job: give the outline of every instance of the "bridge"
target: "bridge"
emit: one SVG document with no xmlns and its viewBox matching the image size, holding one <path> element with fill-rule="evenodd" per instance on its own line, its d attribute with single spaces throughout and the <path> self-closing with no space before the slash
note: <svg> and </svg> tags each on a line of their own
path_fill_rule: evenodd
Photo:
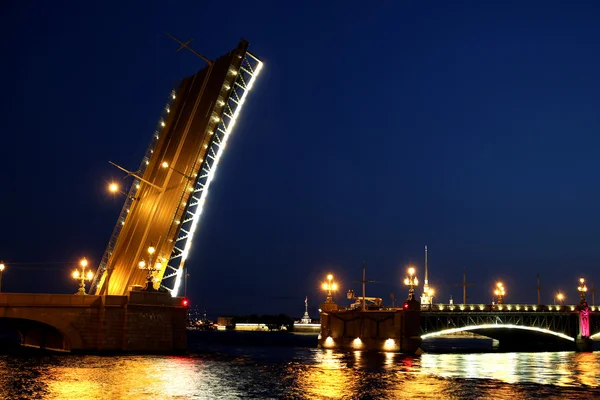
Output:
<svg viewBox="0 0 600 400">
<path fill-rule="evenodd" d="M 560 350 L 592 351 L 592 340 L 600 338 L 600 307 L 589 306 L 585 303 L 576 305 L 536 305 L 504 304 L 497 305 L 469 304 L 454 305 L 450 304 L 422 305 L 415 299 L 407 300 L 402 307 L 375 307 L 362 309 L 354 307 L 340 307 L 328 296 L 327 301 L 321 305 L 321 332 L 319 338 L 319 346 L 326 348 L 339 348 L 398 351 L 409 353 L 418 351 L 423 340 L 453 335 L 463 332 L 471 332 L 497 340 L 501 350 L 522 351 L 543 350 L 547 351 Z"/>
<path fill-rule="evenodd" d="M 111 191 L 125 195 L 124 204 L 101 261 L 92 281 L 89 295 L 85 293 L 86 262 L 82 264 L 80 290 L 76 295 L 18 294 L 0 293 L 0 327 L 10 328 L 19 333 L 22 345 L 64 351 L 168 351 L 185 349 L 187 300 L 178 296 L 185 265 L 215 171 L 251 88 L 262 67 L 262 62 L 248 50 L 249 44 L 244 39 L 231 51 L 213 61 L 192 49 L 189 45 L 174 38 L 180 45 L 179 50 L 186 49 L 199 57 L 206 66 L 193 75 L 184 79 L 170 93 L 138 170 L 132 171 L 113 163 L 132 179 L 129 189 L 122 190 L 114 183 L 110 185 Z"/>
<path fill-rule="evenodd" d="M 128 296 L 100 296 L 88 295 L 0 293 L 0 327 L 17 332 L 21 336 L 21 346 L 68 352 L 95 352 L 99 351 L 152 352 L 182 351 L 186 349 L 186 333 L 187 307 L 180 304 L 179 299 L 157 292 L 140 292 L 131 292 Z"/>
<path fill-rule="evenodd" d="M 510 304 L 493 305 L 475 304 L 460 305 L 444 304 L 424 306 L 420 314 L 420 336 L 422 340 L 451 335 L 461 332 L 473 332 L 499 341 L 499 347 L 504 350 L 567 349 L 576 349 L 583 337 L 600 338 L 600 308 L 591 305 L 587 310 L 580 305 L 532 305 Z"/>
</svg>

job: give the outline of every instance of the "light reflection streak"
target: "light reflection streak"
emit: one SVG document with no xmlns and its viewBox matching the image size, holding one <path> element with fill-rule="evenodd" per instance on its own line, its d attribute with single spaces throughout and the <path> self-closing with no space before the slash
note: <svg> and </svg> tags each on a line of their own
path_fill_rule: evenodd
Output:
<svg viewBox="0 0 600 400">
<path fill-rule="evenodd" d="M 600 358 L 597 353 L 547 352 L 545 353 L 489 353 L 467 354 L 425 354 L 421 356 L 421 373 L 450 378 L 493 379 L 508 383 L 534 383 L 547 385 L 570 386 L 586 385 L 592 387 L 600 387 L 600 374 L 596 366 Z"/>
<path fill-rule="evenodd" d="M 28 364 L 21 359 L 9 362 L 0 355 L 0 398 L 161 399 L 297 398 L 308 399 L 359 398 L 367 395 L 371 398 L 406 398 L 406 394 L 415 399 L 470 398 L 507 398 L 511 400 L 560 396 L 564 398 L 585 398 L 576 396 L 597 391 L 600 386 L 600 353 L 549 352 L 535 353 L 424 354 L 420 358 L 391 352 L 341 351 L 316 349 L 289 349 L 283 352 L 278 348 L 261 348 L 255 351 L 240 347 L 233 355 L 225 357 L 201 356 L 194 357 L 126 356 L 107 357 L 85 356 L 54 357 Z M 20 386 L 22 391 L 15 395 L 14 388 Z"/>
<path fill-rule="evenodd" d="M 299 386 L 299 392 L 304 394 L 306 398 L 339 398 L 343 396 L 347 396 L 353 393 L 353 388 L 356 382 L 353 378 L 353 370 L 349 368 L 341 361 L 345 354 L 328 349 L 316 353 L 316 364 L 312 365 L 311 368 L 300 370 L 297 379 Z M 354 357 L 359 361 L 360 359 L 360 351 L 354 351 Z"/>
</svg>

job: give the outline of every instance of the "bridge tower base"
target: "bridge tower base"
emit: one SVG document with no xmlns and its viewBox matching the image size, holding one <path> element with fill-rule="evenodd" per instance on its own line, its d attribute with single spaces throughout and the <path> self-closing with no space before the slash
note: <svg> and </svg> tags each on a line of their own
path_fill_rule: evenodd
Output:
<svg viewBox="0 0 600 400">
<path fill-rule="evenodd" d="M 575 343 L 576 351 L 579 352 L 593 352 L 593 340 L 588 337 L 584 338 L 577 338 L 575 339 Z"/>
<path fill-rule="evenodd" d="M 339 310 L 329 304 L 326 308 L 324 303 L 321 308 L 321 330 L 318 341 L 319 348 L 332 349 L 366 350 L 400 352 L 407 354 L 419 353 L 421 344 L 420 331 L 420 308 L 405 310 L 401 308 L 382 310 Z"/>
</svg>

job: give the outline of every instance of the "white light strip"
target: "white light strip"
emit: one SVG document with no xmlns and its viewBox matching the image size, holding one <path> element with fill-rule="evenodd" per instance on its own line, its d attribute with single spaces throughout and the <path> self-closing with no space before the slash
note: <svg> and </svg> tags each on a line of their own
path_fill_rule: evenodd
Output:
<svg viewBox="0 0 600 400">
<path fill-rule="evenodd" d="M 600 339 L 600 332 L 597 333 L 590 336 L 590 339 L 594 339 L 595 340 L 596 338 Z"/>
<path fill-rule="evenodd" d="M 185 247 L 182 253 L 182 259 L 177 272 L 177 276 L 171 293 L 172 297 L 176 297 L 178 292 L 181 281 L 181 277 L 183 273 L 183 266 L 188 256 L 194 234 L 208 193 L 209 186 L 213 178 L 222 153 L 226 145 L 227 140 L 235 125 L 236 120 L 244 104 L 246 95 L 251 89 L 254 81 L 262 68 L 262 62 L 257 59 L 257 66 L 254 75 L 252 75 L 245 89 L 224 133 L 220 143 L 212 142 L 211 148 L 218 147 L 215 158 L 209 170 L 207 179 L 205 183 L 195 212 L 192 220 L 192 224 Z"/>
<path fill-rule="evenodd" d="M 575 341 L 575 339 L 564 334 L 537 327 L 532 327 L 508 324 L 486 324 L 482 325 L 464 327 L 448 329 L 437 332 L 430 333 L 422 335 L 420 339 L 426 339 L 459 332 L 466 331 L 476 330 L 481 329 L 496 329 L 500 328 L 509 329 L 517 329 L 533 331 L 548 334 L 554 335 L 567 340 Z"/>
</svg>

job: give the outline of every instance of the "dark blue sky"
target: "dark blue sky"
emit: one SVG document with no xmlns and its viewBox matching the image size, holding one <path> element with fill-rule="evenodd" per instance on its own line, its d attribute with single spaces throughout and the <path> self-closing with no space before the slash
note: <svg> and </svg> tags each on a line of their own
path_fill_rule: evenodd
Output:
<svg viewBox="0 0 600 400">
<path fill-rule="evenodd" d="M 8 265 L 3 284 L 5 291 L 75 292 L 66 264 L 9 265 L 16 262 L 68 262 L 86 256 L 98 265 L 123 201 L 105 194 L 106 182 L 121 176 L 108 160 L 136 169 L 173 83 L 203 66 L 193 55 L 173 52 L 178 46 L 164 35 L 165 30 L 183 39 L 194 38 L 194 48 L 212 58 L 231 50 L 242 36 L 266 63 L 242 113 L 217 171 L 188 263 L 191 274 L 188 291 L 192 304 L 208 309 L 210 314 L 283 312 L 300 316 L 306 294 L 314 311 L 320 298 L 319 281 L 330 270 L 340 279 L 342 300 L 348 288 L 359 289 L 360 265 L 366 259 L 369 277 L 379 282 L 368 286 L 369 295 L 405 297 L 402 279 L 409 261 L 422 270 L 424 244 L 430 248 L 430 281 L 440 294 L 436 300 L 461 299 L 462 266 L 467 268 L 473 302 L 491 302 L 491 286 L 500 278 L 507 288 L 507 302 L 536 302 L 536 272 L 541 274 L 545 303 L 560 289 L 574 302 L 578 275 L 598 280 L 600 224 L 599 206 L 600 92 L 600 9 L 595 2 L 390 2 L 366 8 L 364 2 L 317 2 L 310 6 L 283 2 L 128 2 L 7 2 L 0 4 L 1 167 L 0 172 L 0 256 Z"/>
</svg>

